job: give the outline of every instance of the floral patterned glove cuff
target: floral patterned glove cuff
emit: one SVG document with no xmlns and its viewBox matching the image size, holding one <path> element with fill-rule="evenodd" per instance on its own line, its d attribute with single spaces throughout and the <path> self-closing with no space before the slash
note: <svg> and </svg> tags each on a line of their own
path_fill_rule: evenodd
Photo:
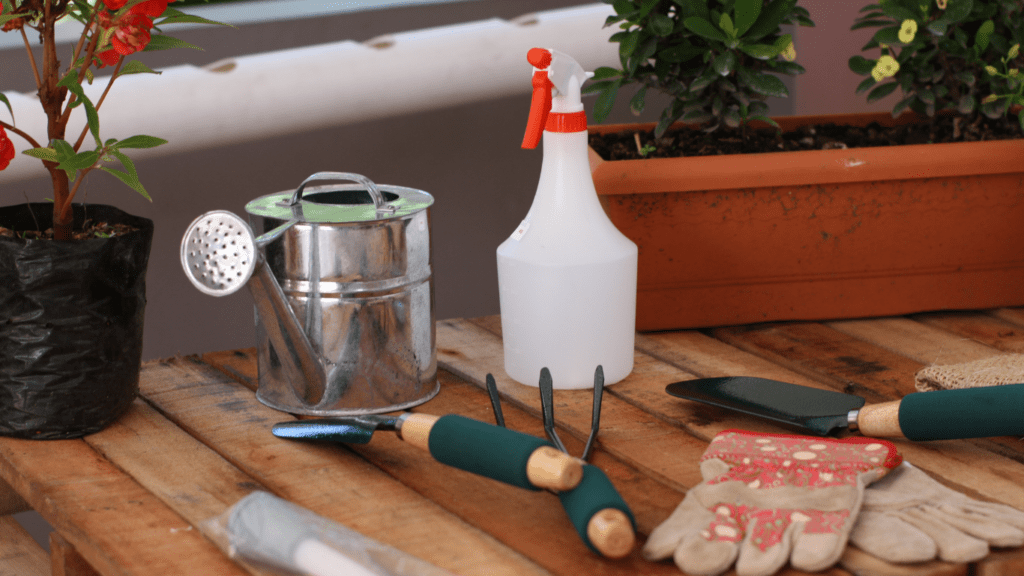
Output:
<svg viewBox="0 0 1024 576">
<path fill-rule="evenodd" d="M 715 436 L 701 460 L 702 483 L 690 490 L 675 512 L 653 531 L 643 550 L 646 559 L 657 560 L 672 556 L 683 572 L 705 575 L 719 575 L 735 563 L 739 576 L 768 576 L 790 561 L 795 568 L 814 572 L 835 564 L 843 550 L 860 507 L 865 486 L 883 476 L 902 461 L 891 442 L 858 437 L 838 439 L 756 433 L 730 429 Z"/>
</svg>

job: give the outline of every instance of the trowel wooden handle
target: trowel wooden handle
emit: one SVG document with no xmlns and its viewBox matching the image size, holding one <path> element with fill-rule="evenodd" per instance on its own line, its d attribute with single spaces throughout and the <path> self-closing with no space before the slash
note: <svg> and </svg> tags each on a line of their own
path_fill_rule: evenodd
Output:
<svg viewBox="0 0 1024 576">
<path fill-rule="evenodd" d="M 534 489 L 570 490 L 578 485 L 583 477 L 583 465 L 579 460 L 557 450 L 547 442 L 539 438 L 457 415 L 437 416 L 415 413 L 402 416 L 399 432 L 405 441 L 430 452 L 437 460 L 448 465 L 523 488 Z"/>
<path fill-rule="evenodd" d="M 864 406 L 857 415 L 858 428 L 863 435 L 874 437 L 905 437 L 911 440 L 931 440 L 1007 436 L 1019 436 L 1024 434 L 1024 418 L 1020 417 L 1024 409 L 1024 384 L 1011 384 L 989 387 L 910 393 L 901 400 Z"/>
</svg>

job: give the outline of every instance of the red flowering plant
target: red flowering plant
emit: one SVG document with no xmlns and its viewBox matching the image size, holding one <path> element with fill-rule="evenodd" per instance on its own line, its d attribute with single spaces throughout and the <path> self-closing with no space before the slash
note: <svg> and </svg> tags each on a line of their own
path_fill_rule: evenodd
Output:
<svg viewBox="0 0 1024 576">
<path fill-rule="evenodd" d="M 11 134 L 24 138 L 32 148 L 23 152 L 42 161 L 52 179 L 54 239 L 72 238 L 72 203 L 86 174 L 98 169 L 111 174 L 148 199 L 149 195 L 140 182 L 134 164 L 123 151 L 129 149 L 150 148 L 166 143 L 163 139 L 145 135 L 138 135 L 123 139 L 101 139 L 98 111 L 115 80 L 126 74 L 155 72 L 139 61 L 126 59 L 137 52 L 190 45 L 161 33 L 161 26 L 177 23 L 218 23 L 168 7 L 174 0 L 0 0 L 0 26 L 4 32 L 22 35 L 37 87 L 39 100 L 48 120 L 46 139 L 40 140 L 15 126 L 11 102 L 0 92 L 0 100 L 11 115 L 10 123 L 0 115 L 0 170 L 6 168 L 15 155 Z M 70 18 L 85 26 L 76 44 L 65 54 L 61 54 L 55 39 L 55 27 Z M 113 67 L 102 96 L 94 103 L 87 95 L 81 84 L 94 81 L 94 69 Z M 86 124 L 79 135 L 66 134 L 73 109 L 80 106 L 85 110 Z M 42 45 L 42 59 L 37 61 L 27 29 L 35 30 Z M 120 162 L 120 170 L 104 164 Z M 67 58 L 62 68 L 61 57 Z"/>
</svg>

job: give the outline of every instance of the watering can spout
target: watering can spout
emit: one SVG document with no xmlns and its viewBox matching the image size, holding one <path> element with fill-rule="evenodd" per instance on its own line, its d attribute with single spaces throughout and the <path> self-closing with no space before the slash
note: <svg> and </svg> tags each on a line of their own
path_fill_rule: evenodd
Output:
<svg viewBox="0 0 1024 576">
<path fill-rule="evenodd" d="M 245 221 L 229 211 L 211 211 L 197 218 L 188 229 L 182 242 L 182 263 L 188 277 L 200 291 L 213 296 L 225 296 L 235 292 L 244 286 L 250 291 L 261 321 L 274 347 L 283 370 L 297 397 L 307 406 L 317 406 L 325 395 L 327 379 L 324 363 L 309 341 L 277 281 L 273 276 L 258 249 L 279 237 L 296 222 L 291 221 L 257 238 Z"/>
</svg>

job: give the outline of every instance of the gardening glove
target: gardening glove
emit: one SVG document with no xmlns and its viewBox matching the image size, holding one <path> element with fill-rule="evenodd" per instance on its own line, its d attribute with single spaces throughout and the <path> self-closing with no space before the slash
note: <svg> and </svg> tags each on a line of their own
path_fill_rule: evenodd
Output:
<svg viewBox="0 0 1024 576">
<path fill-rule="evenodd" d="M 960 563 L 976 561 L 987 555 L 991 546 L 1007 547 L 1024 545 L 1024 513 L 1010 506 L 974 500 L 935 481 L 922 471 L 904 462 L 889 475 L 866 490 L 860 515 L 850 537 L 851 542 L 868 553 L 893 563 L 921 562 L 937 558 L 946 561 Z"/>
<path fill-rule="evenodd" d="M 647 560 L 660 560 L 671 556 L 685 573 L 711 576 L 724 572 L 735 562 L 739 576 L 767 576 L 779 570 L 788 560 L 796 568 L 809 571 L 823 570 L 836 562 L 841 555 L 861 504 L 865 486 L 898 465 L 901 459 L 892 443 L 859 437 L 840 440 L 790 435 L 764 434 L 729 429 L 715 436 L 699 463 L 704 481 L 690 490 L 672 515 L 652 532 L 642 551 Z"/>
<path fill-rule="evenodd" d="M 948 365 L 929 366 L 918 371 L 915 376 L 916 388 L 921 391 L 970 388 L 1009 384 L 1024 382 L 1024 354 L 1001 354 L 974 361 Z"/>
</svg>

